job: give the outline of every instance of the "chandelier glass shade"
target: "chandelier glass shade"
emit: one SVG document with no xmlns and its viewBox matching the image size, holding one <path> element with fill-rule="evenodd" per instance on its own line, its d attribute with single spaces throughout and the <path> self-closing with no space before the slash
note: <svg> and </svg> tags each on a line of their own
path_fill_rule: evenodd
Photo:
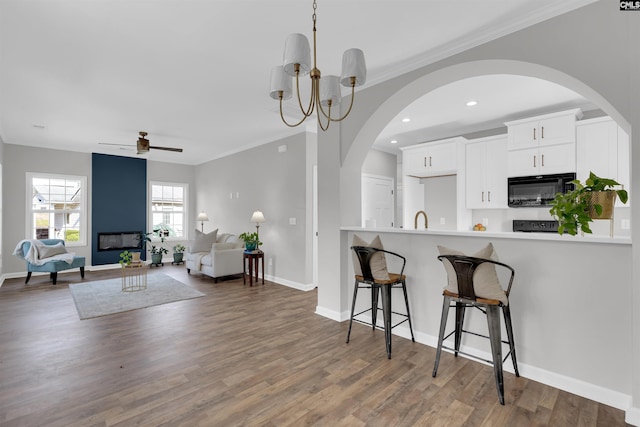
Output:
<svg viewBox="0 0 640 427">
<path fill-rule="evenodd" d="M 356 86 L 362 86 L 366 81 L 366 68 L 363 50 L 352 48 L 344 52 L 342 60 L 342 72 L 340 76 L 331 75 L 323 76 L 317 66 L 316 56 L 316 0 L 313 4 L 313 62 L 312 62 L 310 45 L 306 36 L 298 33 L 289 35 L 285 43 L 285 48 L 283 56 L 283 65 L 274 67 L 271 72 L 270 87 L 270 96 L 274 99 L 279 100 L 281 120 L 288 126 L 293 127 L 300 125 L 315 112 L 319 127 L 323 130 L 327 130 L 331 122 L 344 120 L 352 110 Z M 283 111 L 283 101 L 289 99 L 293 96 L 292 81 L 294 77 L 298 104 L 303 117 L 298 122 L 290 123 L 285 119 Z M 340 85 L 351 88 L 351 98 L 349 107 L 343 116 L 339 117 L 332 116 L 332 109 L 339 106 L 342 98 Z M 308 105 L 303 104 L 300 92 L 299 78 L 308 74 L 311 79 L 311 92 Z"/>
</svg>

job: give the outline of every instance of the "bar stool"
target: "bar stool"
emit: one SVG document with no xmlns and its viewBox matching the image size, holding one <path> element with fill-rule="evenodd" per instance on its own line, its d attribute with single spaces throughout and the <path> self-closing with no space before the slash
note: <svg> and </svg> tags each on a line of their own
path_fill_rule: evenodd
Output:
<svg viewBox="0 0 640 427">
<path fill-rule="evenodd" d="M 396 253 L 381 249 L 362 246 L 354 246 L 350 248 L 355 252 L 361 269 L 362 275 L 355 274 L 355 281 L 349 328 L 346 342 L 349 343 L 353 320 L 370 326 L 375 330 L 378 310 L 383 311 L 386 348 L 388 359 L 391 359 L 391 329 L 408 321 L 412 340 L 415 343 L 412 327 L 406 285 L 406 277 L 403 273 L 406 262 L 406 258 Z M 386 254 L 397 257 L 402 260 L 402 267 L 399 274 L 388 273 L 388 278 L 374 278 L 371 266 L 372 258 L 379 256 L 384 258 Z M 358 289 L 367 288 L 371 289 L 371 307 L 354 314 Z M 392 289 L 403 289 L 406 310 L 406 314 L 392 311 L 391 294 Z M 371 323 L 356 318 L 366 312 L 371 312 Z M 405 318 L 392 326 L 392 313 Z M 382 295 L 382 308 L 378 308 L 378 300 L 380 291 Z"/>
<path fill-rule="evenodd" d="M 513 283 L 515 272 L 510 266 L 494 260 L 460 255 L 441 255 L 437 258 L 444 263 L 450 263 L 453 267 L 457 279 L 458 293 L 454 293 L 446 289 L 443 292 L 443 305 L 433 377 L 436 376 L 442 348 L 454 351 L 455 358 L 460 353 L 476 359 L 484 361 L 493 365 L 495 378 L 500 404 L 504 405 L 503 363 L 508 357 L 510 353 L 516 377 L 519 377 L 508 297 Z M 474 288 L 474 274 L 483 263 L 490 263 L 510 271 L 510 277 L 508 287 L 504 292 L 507 298 L 506 304 L 499 300 L 477 297 Z M 489 339 L 491 346 L 492 360 L 486 360 L 470 354 L 460 351 L 462 333 L 468 333 Z M 486 315 L 487 319 L 489 336 L 484 335 L 464 330 L 464 319 L 466 307 L 473 307 L 478 309 Z M 445 336 L 445 330 L 450 307 L 456 307 L 455 329 Z M 500 308 L 503 312 L 508 341 L 502 341 L 501 336 L 501 329 L 499 312 Z M 454 348 L 444 346 L 442 342 L 454 334 Z M 502 343 L 509 345 L 509 352 L 502 359 Z"/>
</svg>

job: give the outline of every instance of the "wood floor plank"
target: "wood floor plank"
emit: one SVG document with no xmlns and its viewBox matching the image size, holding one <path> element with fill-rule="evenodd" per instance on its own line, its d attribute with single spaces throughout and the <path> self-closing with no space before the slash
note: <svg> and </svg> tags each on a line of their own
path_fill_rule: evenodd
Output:
<svg viewBox="0 0 640 427">
<path fill-rule="evenodd" d="M 83 282 L 77 274 L 61 274 L 55 287 L 43 276 L 33 277 L 27 286 L 22 279 L 8 279 L 0 289 L 0 426 L 76 427 L 174 426 L 350 426 L 563 426 L 567 425 L 624 426 L 624 412 L 505 372 L 505 406 L 499 405 L 491 367 L 443 352 L 437 377 L 431 377 L 436 350 L 394 335 L 392 360 L 386 358 L 384 332 L 354 323 L 350 344 L 345 343 L 348 324 L 335 322 L 315 314 L 318 293 L 299 291 L 268 282 L 263 286 L 250 287 L 237 278 L 215 282 L 206 276 L 187 274 L 183 266 L 163 266 L 148 274 L 166 274 L 204 293 L 204 297 L 80 321 L 67 285 Z M 84 282 L 118 277 L 119 270 L 87 271 Z"/>
</svg>

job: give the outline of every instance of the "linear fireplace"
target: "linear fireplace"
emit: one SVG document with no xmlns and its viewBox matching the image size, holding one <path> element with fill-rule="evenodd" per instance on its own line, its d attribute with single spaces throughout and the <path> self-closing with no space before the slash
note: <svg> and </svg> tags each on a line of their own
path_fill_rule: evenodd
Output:
<svg viewBox="0 0 640 427">
<path fill-rule="evenodd" d="M 98 232 L 98 245 L 97 250 L 100 251 L 122 250 L 129 249 L 143 249 L 143 233 L 138 231 L 129 231 L 127 232 Z"/>
</svg>

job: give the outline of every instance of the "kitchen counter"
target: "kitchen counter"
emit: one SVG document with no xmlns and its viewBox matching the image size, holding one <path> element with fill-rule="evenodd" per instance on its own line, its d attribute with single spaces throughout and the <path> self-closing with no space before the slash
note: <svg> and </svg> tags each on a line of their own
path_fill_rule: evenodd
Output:
<svg viewBox="0 0 640 427">
<path fill-rule="evenodd" d="M 619 245 L 631 245 L 631 238 L 626 236 L 622 237 L 615 237 L 586 235 L 582 236 L 560 235 L 556 233 L 516 232 L 469 231 L 445 230 L 421 230 L 398 228 L 374 228 L 352 227 L 341 227 L 341 231 L 367 232 L 383 234 L 388 233 L 420 235 L 443 236 L 461 236 L 477 238 L 511 239 L 526 240 L 555 241 L 577 243 L 593 243 Z"/>
<path fill-rule="evenodd" d="M 632 252 L 631 239 L 627 237 L 612 238 L 603 236 L 571 236 L 552 233 L 497 232 L 489 231 L 421 230 L 385 228 L 341 227 L 342 240 L 341 257 L 344 266 L 340 285 L 332 295 L 341 301 L 340 317 L 348 319 L 354 276 L 350 247 L 355 233 L 368 242 L 379 234 L 386 249 L 407 257 L 405 271 L 414 332 L 417 343 L 436 346 L 442 306 L 442 290 L 447 283 L 446 272 L 438 258 L 440 245 L 471 255 L 492 242 L 499 260 L 515 268 L 515 279 L 510 298 L 514 331 L 520 372 L 522 376 L 567 390 L 619 408 L 629 407 L 632 384 L 627 369 L 631 365 L 632 307 Z M 488 342 L 471 336 L 462 342 L 466 351 L 485 358 L 491 357 Z M 465 326 L 470 330 L 486 332 L 486 320 L 472 311 Z M 408 328 L 400 324 L 392 333 L 409 338 Z M 390 271 L 397 271 L 401 266 L 391 258 L 387 260 Z M 360 298 L 355 309 L 366 308 L 367 298 Z M 607 369 L 595 369 L 603 360 L 607 360 Z M 506 371 L 514 371 L 508 360 L 504 366 Z M 394 298 L 393 305 L 401 304 L 403 298 Z"/>
</svg>

